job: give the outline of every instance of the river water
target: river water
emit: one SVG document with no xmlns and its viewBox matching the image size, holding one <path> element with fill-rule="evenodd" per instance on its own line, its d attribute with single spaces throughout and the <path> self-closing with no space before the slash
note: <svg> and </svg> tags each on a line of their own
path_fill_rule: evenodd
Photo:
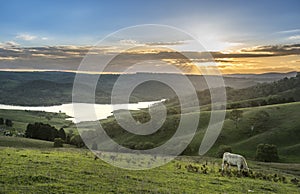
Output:
<svg viewBox="0 0 300 194">
<path fill-rule="evenodd" d="M 84 121 L 92 121 L 101 119 L 105 119 L 113 114 L 112 112 L 118 110 L 124 109 L 133 110 L 138 110 L 143 108 L 147 108 L 152 105 L 162 101 L 151 101 L 149 102 L 142 102 L 126 104 L 114 104 L 116 105 L 108 104 L 93 104 L 81 103 L 77 103 L 71 104 L 73 103 L 51 106 L 34 106 L 36 107 L 28 106 L 22 106 L 8 105 L 0 104 L 0 109 L 17 110 L 42 111 L 56 113 L 64 113 L 73 118 L 68 118 L 68 120 L 71 120 L 76 123 Z M 76 107 L 76 119 L 75 116 L 74 111 L 74 107 Z M 90 117 L 91 113 L 92 111 L 92 117 L 91 115 Z"/>
</svg>

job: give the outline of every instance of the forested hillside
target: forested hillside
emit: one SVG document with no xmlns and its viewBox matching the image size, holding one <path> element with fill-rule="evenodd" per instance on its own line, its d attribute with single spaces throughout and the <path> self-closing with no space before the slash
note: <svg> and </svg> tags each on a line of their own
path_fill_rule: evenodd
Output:
<svg viewBox="0 0 300 194">
<path fill-rule="evenodd" d="M 72 91 L 75 74 L 74 73 L 60 72 L 0 72 L 0 90 L 1 94 L 0 99 L 0 104 L 27 105 L 33 106 L 48 105 L 54 105 L 72 102 Z M 142 84 L 137 87 L 132 94 L 131 99 L 132 102 L 143 101 L 148 101 L 173 98 L 175 97 L 175 93 L 168 87 L 166 85 L 156 81 L 150 81 Z M 239 89 L 253 86 L 259 83 L 266 83 L 280 79 L 277 77 L 265 77 L 265 75 L 253 77 L 235 77 L 225 76 L 224 81 L 226 86 L 232 89 Z M 96 96 L 96 103 L 110 103 L 111 90 L 112 90 L 114 84 L 119 77 L 119 75 L 112 74 L 108 75 L 101 75 L 97 85 Z M 207 85 L 204 76 L 187 75 L 195 87 L 197 91 L 203 91 L 207 89 Z M 127 77 L 127 82 L 121 86 L 126 90 L 127 86 L 133 81 L 149 74 L 142 73 L 136 73 L 138 74 L 123 75 Z M 154 74 L 150 74 L 152 76 L 164 76 L 171 80 L 185 75 L 167 74 L 162 74 L 158 75 Z M 183 83 L 177 83 L 179 87 L 184 87 Z M 88 75 L 92 77 L 97 75 Z M 205 96 L 205 92 L 203 92 L 204 98 Z"/>
</svg>

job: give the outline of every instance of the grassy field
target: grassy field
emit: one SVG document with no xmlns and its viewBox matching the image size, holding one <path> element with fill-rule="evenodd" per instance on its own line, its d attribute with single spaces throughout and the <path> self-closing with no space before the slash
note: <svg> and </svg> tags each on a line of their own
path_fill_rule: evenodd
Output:
<svg viewBox="0 0 300 194">
<path fill-rule="evenodd" d="M 53 142 L 27 138 L 18 137 L 0 136 L 0 146 L 5 147 L 25 148 L 52 148 L 53 146 Z M 64 147 L 74 147 L 68 144 L 64 144 Z"/>
<path fill-rule="evenodd" d="M 300 146 L 299 142 L 300 130 L 300 111 L 300 102 L 294 102 L 285 104 L 269 105 L 265 106 L 239 109 L 243 111 L 243 116 L 238 123 L 238 129 L 232 120 L 230 120 L 228 116 L 231 110 L 227 110 L 227 115 L 221 132 L 216 142 L 213 147 L 209 152 L 209 156 L 216 156 L 219 146 L 223 145 L 227 145 L 232 147 L 233 152 L 239 153 L 246 156 L 248 158 L 254 159 L 256 151 L 257 145 L 261 143 L 275 144 L 278 148 L 279 156 L 281 162 L 288 162 L 292 163 L 296 162 L 300 163 Z M 167 140 L 171 138 L 177 128 L 180 117 L 179 113 L 168 117 L 162 128 L 153 134 L 145 136 L 139 136 L 128 133 L 119 127 L 113 118 L 101 121 L 108 135 L 120 144 L 124 145 L 132 143 L 132 142 L 137 144 L 145 142 L 150 142 L 155 145 L 159 145 Z M 198 129 L 194 137 L 185 154 L 192 155 L 198 155 L 198 151 L 210 118 L 210 111 L 201 111 Z M 267 119 L 262 120 L 256 124 L 253 130 L 251 130 L 251 118 L 252 118 L 260 114 L 262 111 L 269 115 Z M 144 112 L 143 114 L 136 113 L 138 118 L 144 119 L 148 114 Z M 87 130 L 92 127 L 87 123 L 83 123 L 82 127 Z M 200 114 L 198 112 L 190 114 Z"/>
<path fill-rule="evenodd" d="M 77 149 L 67 145 L 59 149 L 53 148 L 52 142 L 15 137 L 0 136 L 0 193 L 137 193 L 272 193 L 300 193 L 300 184 L 294 184 L 290 181 L 295 178 L 300 179 L 300 150 L 299 137 L 300 129 L 299 113 L 300 102 L 291 103 L 243 109 L 243 116 L 236 129 L 232 120 L 226 119 L 221 133 L 215 145 L 205 157 L 197 156 L 197 152 L 211 114 L 207 111 L 201 111 L 200 124 L 198 130 L 189 148 L 192 156 L 181 156 L 166 165 L 151 170 L 135 171 L 125 170 L 114 167 L 100 160 L 94 160 L 94 155 L 87 149 Z M 0 117 L 14 121 L 13 128 L 19 131 L 24 131 L 28 123 L 40 122 L 52 124 L 57 128 L 63 127 L 67 130 L 75 130 L 74 124 L 65 120 L 66 115 L 40 112 L 5 110 L 0 110 Z M 228 174 L 220 174 L 221 160 L 213 157 L 220 145 L 230 145 L 235 153 L 239 153 L 246 156 L 250 168 L 254 174 L 244 177 L 237 174 L 233 168 Z M 280 163 L 265 163 L 253 161 L 257 143 L 270 143 L 278 146 Z M 180 115 L 170 115 L 169 120 L 166 124 L 164 129 L 150 137 L 143 137 L 150 141 L 159 141 L 163 142 L 174 133 L 174 121 L 178 121 Z M 116 141 L 123 143 L 137 138 L 114 129 L 113 118 L 101 121 L 110 129 L 109 134 L 113 136 Z M 250 118 L 261 111 L 267 112 L 270 116 L 264 123 L 263 127 L 254 129 L 254 132 L 250 130 Z M 185 167 L 190 165 L 202 169 L 197 172 L 192 172 Z M 88 130 L 90 123 L 83 123 Z M 138 141 L 144 141 L 141 137 Z M 202 166 L 207 163 L 206 168 Z"/>
<path fill-rule="evenodd" d="M 257 144 L 266 143 L 277 145 L 281 162 L 300 162 L 300 145 L 299 141 L 300 131 L 300 102 L 289 103 L 241 109 L 243 112 L 243 116 L 239 122 L 237 129 L 233 121 L 226 117 L 222 131 L 217 141 L 208 154 L 214 157 L 220 145 L 230 145 L 233 151 L 244 155 L 248 158 L 254 159 Z M 58 129 L 63 126 L 66 131 L 73 130 L 76 134 L 76 126 L 69 121 L 65 120 L 66 115 L 62 114 L 28 111 L 4 110 L 0 110 L 0 117 L 12 120 L 14 124 L 12 128 L 24 132 L 28 123 L 40 122 L 47 123 L 54 126 Z M 133 136 L 129 133 L 124 133 L 124 130 L 120 130 L 115 123 L 113 118 L 101 121 L 107 129 L 107 133 L 117 142 L 124 145 L 129 142 L 152 142 L 155 144 L 163 143 L 173 135 L 176 128 L 176 122 L 180 120 L 180 115 L 170 115 L 163 128 L 153 135 L 143 136 Z M 201 111 L 200 124 L 196 134 L 188 149 L 190 150 L 187 154 L 197 155 L 197 153 L 210 117 L 210 111 Z M 269 113 L 269 118 L 263 122 L 263 126 L 254 128 L 252 132 L 250 118 L 262 111 Z M 87 130 L 91 128 L 89 123 L 82 123 Z M 7 128 L 4 125 L 0 127 Z M 229 109 L 228 114 L 231 113 Z"/>
<path fill-rule="evenodd" d="M 243 117 L 239 124 L 239 128 L 237 129 L 233 126 L 233 122 L 229 120 L 225 122 L 218 144 L 224 144 L 231 145 L 236 152 L 240 152 L 244 154 L 249 157 L 253 158 L 255 154 L 257 144 L 264 143 L 275 144 L 278 148 L 279 153 L 281 161 L 286 162 L 300 162 L 300 148 L 299 144 L 300 128 L 300 119 L 299 121 L 300 113 L 300 105 L 299 101 L 294 103 L 291 103 L 275 105 L 272 105 L 261 107 L 240 109 L 244 111 Z M 254 129 L 254 132 L 251 132 L 250 128 L 251 126 L 249 118 L 259 113 L 261 111 L 265 111 L 271 116 L 264 122 L 262 127 Z"/>
<path fill-rule="evenodd" d="M 0 193 L 252 193 L 300 193 L 300 187 L 290 182 L 291 179 L 297 177 L 296 175 L 278 170 L 276 166 L 268 167 L 251 162 L 249 162 L 250 167 L 254 171 L 272 175 L 285 176 L 286 182 L 275 182 L 272 180 L 262 180 L 262 178 L 253 178 L 230 176 L 222 175 L 218 170 L 220 167 L 220 160 L 211 158 L 189 157 L 180 157 L 168 164 L 161 167 L 150 170 L 134 171 L 119 169 L 112 166 L 99 160 L 94 160 L 94 156 L 88 150 L 67 148 L 55 149 L 35 149 L 5 148 L 1 147 L 0 152 Z M 189 172 L 183 166 L 190 165 L 201 167 L 208 160 L 208 169 L 206 175 L 203 171 L 195 172 Z M 178 169 L 179 164 L 183 167 Z"/>
<path fill-rule="evenodd" d="M 71 121 L 65 119 L 69 117 L 67 115 L 59 113 L 53 113 L 37 111 L 33 111 L 13 110 L 6 110 L 0 109 L 0 118 L 8 119 L 12 120 L 14 126 L 10 127 L 6 127 L 5 125 L 0 125 L 0 128 L 5 129 L 13 129 L 19 132 L 23 132 L 27 129 L 26 128 L 29 123 L 42 122 L 46 124 L 49 124 L 56 127 L 58 130 L 62 127 L 67 130 L 73 129 L 74 130 L 75 128 Z"/>
</svg>

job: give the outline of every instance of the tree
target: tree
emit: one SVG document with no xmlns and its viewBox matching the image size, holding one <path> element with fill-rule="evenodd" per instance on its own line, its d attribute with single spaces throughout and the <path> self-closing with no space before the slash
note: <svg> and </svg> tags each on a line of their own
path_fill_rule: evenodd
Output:
<svg viewBox="0 0 300 194">
<path fill-rule="evenodd" d="M 266 123 L 269 121 L 270 117 L 269 113 L 263 110 L 261 111 L 260 111 L 253 116 L 249 118 L 249 122 L 251 126 L 251 133 L 253 133 L 255 129 L 260 130 L 264 130 L 262 129 L 266 128 Z"/>
<path fill-rule="evenodd" d="M 8 127 L 12 127 L 13 125 L 13 124 L 12 120 L 8 119 L 5 120 L 5 125 Z"/>
<path fill-rule="evenodd" d="M 86 146 L 85 145 L 85 144 L 82 139 L 80 135 L 75 135 L 71 138 L 70 143 L 74 145 L 75 145 L 79 148 Z"/>
<path fill-rule="evenodd" d="M 34 134 L 35 130 L 34 129 L 34 125 L 32 124 L 28 124 L 25 132 L 25 137 L 29 138 L 33 138 L 35 135 Z"/>
<path fill-rule="evenodd" d="M 44 140 L 51 141 L 53 141 L 55 138 L 59 137 L 58 134 L 58 132 L 56 128 L 48 124 L 39 123 L 36 123 L 32 124 L 28 124 L 25 133 L 25 137 Z"/>
<path fill-rule="evenodd" d="M 55 138 L 54 141 L 54 147 L 63 147 L 63 143 L 64 141 L 60 138 Z"/>
<path fill-rule="evenodd" d="M 238 128 L 238 124 L 239 120 L 243 117 L 243 112 L 242 110 L 234 109 L 230 112 L 229 117 L 229 119 L 233 121 L 236 127 L 237 130 Z"/>
<path fill-rule="evenodd" d="M 264 144 L 259 144 L 257 147 L 257 149 L 255 159 L 259 161 L 268 162 L 275 162 L 279 160 L 278 151 L 277 152 L 277 147 L 276 145 Z"/>
<path fill-rule="evenodd" d="M 65 142 L 69 144 L 71 143 L 71 139 L 74 134 L 73 130 L 69 130 L 67 134 L 66 133 L 66 137 Z"/>
<path fill-rule="evenodd" d="M 63 128 L 61 128 L 58 132 L 58 136 L 63 140 L 65 141 L 66 139 L 66 134 Z"/>
<path fill-rule="evenodd" d="M 222 158 L 224 153 L 227 152 L 232 152 L 232 150 L 231 146 L 225 145 L 220 145 L 218 151 L 216 155 L 218 156 L 216 157 Z"/>
<path fill-rule="evenodd" d="M 0 118 L 0 125 L 3 125 L 4 123 L 4 119 L 2 118 Z"/>
</svg>

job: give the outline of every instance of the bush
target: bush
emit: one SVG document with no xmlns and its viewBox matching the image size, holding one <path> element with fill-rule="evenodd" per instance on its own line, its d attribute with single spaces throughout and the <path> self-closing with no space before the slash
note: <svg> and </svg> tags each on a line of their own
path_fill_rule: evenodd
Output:
<svg viewBox="0 0 300 194">
<path fill-rule="evenodd" d="M 217 157 L 222 158 L 224 153 L 227 152 L 232 152 L 232 150 L 231 146 L 225 145 L 221 145 L 221 147 L 220 145 L 216 155 Z"/>
<path fill-rule="evenodd" d="M 181 154 L 182 155 L 193 155 L 195 153 L 195 149 L 190 145 L 189 144 Z"/>
<path fill-rule="evenodd" d="M 264 144 L 259 144 L 257 147 L 257 149 L 255 159 L 259 161 L 268 162 L 275 162 L 279 160 L 278 154 L 277 147 L 276 145 Z"/>
<path fill-rule="evenodd" d="M 151 142 L 141 142 L 137 144 L 136 144 L 134 148 L 137 150 L 143 150 L 152 149 L 154 146 L 155 145 Z"/>
<path fill-rule="evenodd" d="M 135 149 L 136 143 L 134 142 L 127 142 L 129 143 L 125 143 L 124 146 L 125 147 L 131 149 Z"/>
<path fill-rule="evenodd" d="M 59 137 L 58 130 L 54 127 L 48 124 L 40 123 L 36 123 L 32 124 L 28 124 L 25 133 L 25 137 L 29 138 L 38 139 L 49 141 L 53 141 L 54 139 Z"/>
<path fill-rule="evenodd" d="M 71 144 L 77 146 L 79 148 L 86 146 L 85 145 L 85 144 L 82 139 L 80 135 L 75 135 L 71 138 L 70 142 Z"/>
<path fill-rule="evenodd" d="M 63 128 L 62 128 L 58 131 L 58 135 L 62 140 L 66 140 L 66 134 Z"/>
<path fill-rule="evenodd" d="M 143 149 L 146 150 L 147 149 L 151 149 L 155 147 L 154 143 L 150 142 L 145 142 L 143 145 Z"/>
<path fill-rule="evenodd" d="M 8 119 L 5 120 L 5 125 L 8 127 L 12 127 L 13 125 L 13 124 L 12 120 Z"/>
<path fill-rule="evenodd" d="M 63 145 L 64 141 L 60 138 L 55 138 L 54 141 L 54 147 L 63 147 Z"/>
</svg>

